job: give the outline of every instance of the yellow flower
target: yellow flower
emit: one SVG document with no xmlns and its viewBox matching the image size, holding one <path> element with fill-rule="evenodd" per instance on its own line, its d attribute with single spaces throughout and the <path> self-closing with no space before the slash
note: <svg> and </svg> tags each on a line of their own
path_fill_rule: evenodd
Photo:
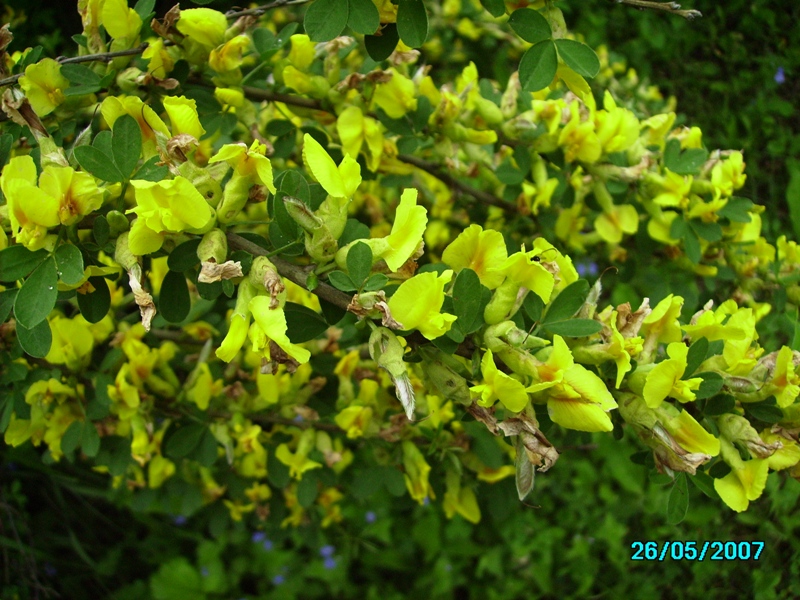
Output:
<svg viewBox="0 0 800 600">
<path fill-rule="evenodd" d="M 245 477 L 264 478 L 267 474 L 267 453 L 260 440 L 262 430 L 259 425 L 249 424 L 238 430 L 236 438 L 237 444 L 234 452 L 236 469 L 237 473 Z"/>
<path fill-rule="evenodd" d="M 413 442 L 406 440 L 402 442 L 404 474 L 405 483 L 411 497 L 421 505 L 423 504 L 426 498 L 435 498 L 435 494 L 429 482 L 430 465 L 426 462 L 424 456 Z"/>
<path fill-rule="evenodd" d="M 138 217 L 134 222 L 129 237 L 129 249 L 135 255 L 145 255 L 159 250 L 166 234 L 187 231 L 194 233 L 203 233 L 213 226 L 215 219 L 214 212 L 190 181 L 178 175 L 175 179 L 156 182 L 137 180 L 130 181 L 134 188 L 137 207 L 126 211 L 136 213 Z"/>
<path fill-rule="evenodd" d="M 89 323 L 80 315 L 70 319 L 57 314 L 49 321 L 53 338 L 53 342 L 45 360 L 52 364 L 65 364 L 70 370 L 77 371 L 87 367 L 94 346 L 95 340 L 90 329 Z"/>
<path fill-rule="evenodd" d="M 595 220 L 594 227 L 601 238 L 609 244 L 619 244 L 622 240 L 623 234 L 627 234 L 631 235 L 636 233 L 638 229 L 639 216 L 634 206 L 626 204 L 624 205 L 613 205 L 609 210 L 605 211 Z"/>
<path fill-rule="evenodd" d="M 392 317 L 401 324 L 404 329 L 417 329 L 428 339 L 432 340 L 446 333 L 456 319 L 455 315 L 440 312 L 444 299 L 444 287 L 452 278 L 453 270 L 446 270 L 440 276 L 435 272 L 428 272 L 416 275 L 402 283 L 395 293 L 389 300 L 388 304 Z"/>
<path fill-rule="evenodd" d="M 55 242 L 55 236 L 47 236 L 47 229 L 60 224 L 59 212 L 60 208 L 58 199 L 39 189 L 36 184 L 36 168 L 33 160 L 29 155 L 13 157 L 3 169 L 0 178 L 0 187 L 6 199 L 8 210 L 8 216 L 11 226 L 11 232 L 17 241 L 32 250 L 40 249 L 47 244 Z"/>
<path fill-rule="evenodd" d="M 469 268 L 476 272 L 482 284 L 490 289 L 494 289 L 501 285 L 506 276 L 495 269 L 497 265 L 504 264 L 508 257 L 505 242 L 501 233 L 493 230 L 484 230 L 480 225 L 472 224 L 459 235 L 443 252 L 442 260 L 457 273 L 465 268 Z"/>
<path fill-rule="evenodd" d="M 659 303 L 643 321 L 642 330 L 647 337 L 651 337 L 662 343 L 670 343 L 680 341 L 682 336 L 681 331 L 681 327 L 678 322 L 684 300 L 682 297 L 670 294 Z"/>
<path fill-rule="evenodd" d="M 540 297 L 545 303 L 549 303 L 554 286 L 554 276 L 541 264 L 542 250 L 537 247 L 526 253 L 523 245 L 522 251 L 510 255 L 506 260 L 495 267 L 490 267 L 488 272 L 503 273 L 507 279 L 519 287 L 524 287 L 532 291 Z"/>
<path fill-rule="evenodd" d="M 366 406 L 355 405 L 347 407 L 338 413 L 334 420 L 339 427 L 347 432 L 347 438 L 354 439 L 363 436 L 372 419 L 373 411 L 372 407 Z"/>
<path fill-rule="evenodd" d="M 46 58 L 25 68 L 25 74 L 20 78 L 19 83 L 35 112 L 42 117 L 49 114 L 65 101 L 64 90 L 69 87 L 70 83 L 60 72 L 61 66 L 56 60 Z"/>
<path fill-rule="evenodd" d="M 473 524 L 477 524 L 481 518 L 481 514 L 474 491 L 468 487 L 462 487 L 460 475 L 453 469 L 448 469 L 446 476 L 446 491 L 443 501 L 443 508 L 448 519 L 452 519 L 456 512 Z"/>
<path fill-rule="evenodd" d="M 682 326 L 683 330 L 694 339 L 705 337 L 710 341 L 721 340 L 740 340 L 745 338 L 748 332 L 743 328 L 747 326 L 747 322 L 738 322 L 738 318 L 731 323 L 730 317 L 740 310 L 734 300 L 730 299 L 724 302 L 715 310 L 710 309 L 711 303 L 701 311 L 701 315 L 695 315 L 692 319 L 692 323 Z M 754 327 L 754 320 L 752 326 Z"/>
<path fill-rule="evenodd" d="M 346 153 L 338 168 L 333 160 L 319 143 L 313 137 L 305 133 L 302 154 L 304 162 L 307 168 L 329 195 L 338 198 L 351 198 L 362 181 L 359 165 L 353 157 Z"/>
<path fill-rule="evenodd" d="M 711 177 L 712 184 L 720 191 L 723 196 L 731 196 L 734 191 L 742 187 L 747 179 L 744 173 L 745 166 L 742 153 L 737 151 L 731 153 L 727 160 L 723 162 L 719 162 L 712 168 Z"/>
<path fill-rule="evenodd" d="M 162 99 L 163 106 L 170 119 L 172 135 L 173 137 L 180 134 L 187 134 L 192 136 L 199 141 L 201 137 L 206 133 L 200 122 L 196 106 L 196 101 L 182 96 L 167 96 Z"/>
<path fill-rule="evenodd" d="M 602 150 L 601 144 L 596 132 L 592 121 L 582 121 L 577 100 L 571 103 L 569 108 L 571 115 L 570 121 L 563 128 L 558 139 L 558 145 L 564 148 L 566 162 L 580 161 L 590 163 L 596 162 L 600 157 Z"/>
<path fill-rule="evenodd" d="M 210 68 L 220 74 L 233 74 L 233 79 L 237 80 L 241 78 L 241 73 L 240 68 L 243 62 L 243 53 L 249 49 L 251 43 L 249 37 L 245 35 L 238 35 L 229 40 L 219 47 L 211 51 L 209 58 L 209 64 Z"/>
<path fill-rule="evenodd" d="M 102 101 L 100 111 L 109 128 L 113 127 L 114 122 L 121 116 L 127 114 L 136 119 L 140 127 L 143 138 L 143 154 L 146 159 L 158 154 L 157 133 L 163 135 L 164 139 L 171 137 L 169 130 L 164 122 L 150 106 L 145 104 L 141 99 L 135 96 L 108 96 Z"/>
<path fill-rule="evenodd" d="M 101 21 L 107 32 L 117 41 L 122 42 L 117 49 L 129 48 L 133 45 L 139 34 L 142 25 L 142 21 L 138 14 L 133 8 L 129 8 L 126 0 L 105 0 L 103 4 L 101 15 Z"/>
<path fill-rule="evenodd" d="M 310 40 L 309 36 L 305 34 L 295 34 L 290 37 L 291 47 L 287 58 L 291 65 L 301 71 L 307 71 L 315 57 L 316 49 L 316 44 Z"/>
<path fill-rule="evenodd" d="M 631 111 L 618 107 L 607 89 L 604 95 L 604 110 L 595 112 L 595 117 L 597 136 L 605 153 L 612 153 L 626 150 L 632 146 L 638 138 L 640 126 L 637 118 Z"/>
<path fill-rule="evenodd" d="M 400 73 L 393 67 L 387 70 L 391 75 L 391 79 L 387 82 L 377 84 L 373 96 L 374 102 L 392 119 L 399 119 L 408 113 L 417 109 L 417 97 L 416 88 L 413 81 Z"/>
<path fill-rule="evenodd" d="M 253 181 L 268 188 L 270 192 L 277 193 L 273 181 L 273 174 L 271 162 L 265 155 L 266 146 L 255 140 L 249 148 L 243 143 L 236 143 L 226 144 L 210 159 L 209 163 L 224 161 L 234 170 L 235 175 L 242 177 L 249 177 Z"/>
<path fill-rule="evenodd" d="M 302 478 L 302 474 L 306 471 L 322 467 L 320 463 L 308 459 L 308 453 L 314 449 L 314 443 L 315 433 L 313 429 L 306 429 L 299 437 L 297 448 L 294 454 L 290 451 L 287 444 L 281 444 L 276 448 L 275 456 L 284 464 L 289 467 L 291 476 L 299 480 Z"/>
<path fill-rule="evenodd" d="M 153 489 L 161 487 L 165 481 L 175 474 L 176 468 L 173 462 L 159 454 L 153 457 L 148 464 L 148 486 Z"/>
<path fill-rule="evenodd" d="M 675 398 L 684 403 L 695 400 L 694 390 L 697 390 L 702 382 L 702 378 L 691 378 L 687 380 L 682 380 L 687 365 L 688 347 L 681 342 L 675 342 L 668 345 L 667 352 L 670 358 L 659 363 L 647 374 L 643 396 L 649 408 L 657 408 L 668 396 Z"/>
<path fill-rule="evenodd" d="M 742 460 L 737 449 L 725 438 L 720 438 L 720 455 L 733 470 L 723 478 L 714 480 L 714 487 L 721 498 L 730 508 L 738 512 L 744 511 L 749 507 L 749 502 L 758 499 L 761 495 L 766 485 L 769 467 L 768 459 L 753 459 L 746 461 Z"/>
<path fill-rule="evenodd" d="M 337 119 L 337 129 L 342 145 L 343 150 L 352 157 L 358 156 L 365 141 L 367 146 L 367 168 L 373 172 L 378 170 L 383 152 L 384 137 L 380 124 L 374 119 L 370 117 L 365 117 L 359 107 L 351 105 L 341 112 Z"/>
<path fill-rule="evenodd" d="M 257 296 L 248 303 L 255 322 L 251 329 L 251 337 L 254 327 L 258 327 L 264 336 L 276 344 L 289 356 L 301 364 L 307 362 L 310 358 L 310 352 L 301 346 L 292 343 L 286 335 L 287 325 L 283 308 L 270 309 L 271 298 L 264 296 Z M 259 351 L 255 343 L 254 343 L 253 351 Z"/>
<path fill-rule="evenodd" d="M 661 180 L 660 185 L 662 189 L 652 200 L 656 205 L 664 207 L 677 207 L 685 209 L 689 204 L 689 196 L 693 180 L 693 176 L 683 176 L 672 172 L 667 169 L 665 175 Z"/>
<path fill-rule="evenodd" d="M 174 67 L 174 60 L 165 48 L 163 39 L 159 38 L 148 42 L 148 46 L 142 54 L 142 58 L 148 60 L 147 72 L 158 79 L 163 79 L 167 77 Z"/>
<path fill-rule="evenodd" d="M 528 395 L 524 385 L 519 381 L 499 371 L 494 361 L 492 350 L 487 350 L 481 361 L 481 371 L 484 383 L 470 388 L 473 393 L 480 396 L 478 404 L 485 407 L 490 407 L 499 399 L 506 409 L 515 412 L 521 412 L 528 403 Z"/>
<path fill-rule="evenodd" d="M 793 361 L 793 352 L 789 347 L 783 346 L 779 352 L 776 361 L 771 380 L 769 381 L 768 385 L 772 394 L 776 395 L 777 405 L 782 408 L 791 405 L 800 393 L 800 376 L 796 373 L 796 369 Z"/>
<path fill-rule="evenodd" d="M 207 8 L 194 8 L 180 11 L 180 18 L 176 25 L 178 31 L 209 51 L 223 43 L 226 30 L 228 26 L 228 21 L 224 14 L 218 11 Z"/>
<path fill-rule="evenodd" d="M 39 188 L 51 197 L 56 198 L 59 206 L 58 211 L 61 224 L 70 225 L 99 208 L 103 202 L 103 193 L 98 187 L 94 178 L 87 173 L 76 171 L 70 167 L 47 166 L 43 171 L 39 181 Z"/>
</svg>

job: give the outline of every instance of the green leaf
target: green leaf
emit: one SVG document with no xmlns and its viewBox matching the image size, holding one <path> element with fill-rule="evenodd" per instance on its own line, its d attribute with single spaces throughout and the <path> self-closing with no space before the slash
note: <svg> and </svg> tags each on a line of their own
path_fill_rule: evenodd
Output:
<svg viewBox="0 0 800 600">
<path fill-rule="evenodd" d="M 427 38 L 428 30 L 428 19 L 427 14 L 423 0 L 399 0 L 397 14 L 397 29 L 400 39 L 408 46 L 412 48 L 418 48 L 422 46 Z"/>
<path fill-rule="evenodd" d="M 531 92 L 538 91 L 550 85 L 556 74 L 558 63 L 556 48 L 552 40 L 548 39 L 536 44 L 526 51 L 521 60 L 519 67 L 519 74 L 520 82 L 524 91 Z"/>
<path fill-rule="evenodd" d="M 299 199 L 308 205 L 310 199 L 310 188 L 307 181 L 303 175 L 297 171 L 291 170 L 282 172 L 276 180 L 276 184 L 280 192 Z"/>
<path fill-rule="evenodd" d="M 266 129 L 267 134 L 278 137 L 282 136 L 294 131 L 296 129 L 295 125 L 291 121 L 283 119 L 274 119 L 267 124 Z"/>
<path fill-rule="evenodd" d="M 202 240 L 198 238 L 183 243 L 178 246 L 172 251 L 168 257 L 167 264 L 170 271 L 181 272 L 185 272 L 195 267 L 200 264 L 200 260 L 197 254 L 197 250 Z"/>
<path fill-rule="evenodd" d="M 197 600 L 206 600 L 207 596 L 203 591 L 202 579 L 200 573 L 183 557 L 179 557 L 161 565 L 160 569 L 150 578 L 150 589 L 152 596 L 155 600 L 183 600 L 190 598 Z"/>
<path fill-rule="evenodd" d="M 688 379 L 696 371 L 699 366 L 705 359 L 708 353 L 709 345 L 707 338 L 703 337 L 694 341 L 687 353 L 687 366 L 681 379 Z"/>
<path fill-rule="evenodd" d="M 97 244 L 102 247 L 108 242 L 110 234 L 110 227 L 106 216 L 98 214 L 93 222 L 92 229 L 94 239 Z"/>
<path fill-rule="evenodd" d="M 88 282 L 95 288 L 93 292 L 86 294 L 78 293 L 77 296 L 78 305 L 83 316 L 89 323 L 96 323 L 102 320 L 108 313 L 111 301 L 111 296 L 107 281 L 102 277 L 90 277 Z"/>
<path fill-rule="evenodd" d="M 111 156 L 105 153 L 93 146 L 79 146 L 73 149 L 74 156 L 83 170 L 87 171 L 99 179 L 109 182 L 122 182 L 125 178 L 113 161 Z"/>
<path fill-rule="evenodd" d="M 155 5 L 155 0 L 138 0 L 134 7 L 135 12 L 137 13 L 142 20 L 146 20 L 153 12 Z"/>
<path fill-rule="evenodd" d="M 75 420 L 71 423 L 63 434 L 61 441 L 61 449 L 63 452 L 68 454 L 74 452 L 80 444 L 84 427 L 84 422 Z"/>
<path fill-rule="evenodd" d="M 528 8 L 521 8 L 514 11 L 509 18 L 508 23 L 517 34 L 523 40 L 532 44 L 536 44 L 542 41 L 550 39 L 552 35 L 551 29 L 549 24 L 544 16 L 536 10 Z"/>
<path fill-rule="evenodd" d="M 112 137 L 112 150 L 115 164 L 126 179 L 130 176 L 137 164 L 141 153 L 142 145 L 142 139 L 140 127 L 134 118 L 126 114 L 117 119 L 114 123 Z"/>
<path fill-rule="evenodd" d="M 85 423 L 82 431 L 81 440 L 81 445 L 83 453 L 88 457 L 95 457 L 100 449 L 100 438 L 94 425 L 90 423 Z"/>
<path fill-rule="evenodd" d="M 717 211 L 718 215 L 728 219 L 732 222 L 747 223 L 751 221 L 750 211 L 755 204 L 748 199 L 740 197 L 730 197 L 723 208 Z"/>
<path fill-rule="evenodd" d="M 0 281 L 7 282 L 12 282 L 26 277 L 48 257 L 48 251 L 41 249 L 33 252 L 24 246 L 17 244 L 8 247 L 0 251 Z"/>
<path fill-rule="evenodd" d="M 303 476 L 297 486 L 297 500 L 301 507 L 306 508 L 310 507 L 314 502 L 318 494 L 318 478 L 316 472 L 306 472 Z"/>
<path fill-rule="evenodd" d="M 718 499 L 719 497 L 714 487 L 713 480 L 709 475 L 701 471 L 697 471 L 695 475 L 689 478 L 700 491 L 711 499 Z"/>
<path fill-rule="evenodd" d="M 328 273 L 328 279 L 330 284 L 334 287 L 342 291 L 349 292 L 356 291 L 358 288 L 348 275 L 339 270 Z"/>
<path fill-rule="evenodd" d="M 371 0 L 348 0 L 349 5 L 348 26 L 354 31 L 361 34 L 368 35 L 374 34 L 380 26 L 380 16 L 377 8 Z"/>
<path fill-rule="evenodd" d="M 166 321 L 173 323 L 178 323 L 184 320 L 189 313 L 191 306 L 191 301 L 187 283 L 186 277 L 183 273 L 172 271 L 168 271 L 163 281 L 159 297 L 158 310 Z"/>
<path fill-rule="evenodd" d="M 4 166 L 10 155 L 11 150 L 14 139 L 14 137 L 8 133 L 0 135 L 0 170 Z"/>
<path fill-rule="evenodd" d="M 480 0 L 481 5 L 495 18 L 499 17 L 505 14 L 505 4 L 504 0 Z"/>
<path fill-rule="evenodd" d="M 583 337 L 595 334 L 602 330 L 602 325 L 597 321 L 590 319 L 570 319 L 565 321 L 550 322 L 543 325 L 543 328 L 550 333 L 560 335 L 566 337 Z"/>
<path fill-rule="evenodd" d="M 49 352 L 52 342 L 52 334 L 48 320 L 44 320 L 31 329 L 26 329 L 17 322 L 16 331 L 18 340 L 23 350 L 31 356 L 39 358 L 44 358 Z"/>
<path fill-rule="evenodd" d="M 84 276 L 84 268 L 83 257 L 79 249 L 73 244 L 67 243 L 58 247 L 55 253 L 55 258 L 59 277 L 62 282 L 67 285 L 72 285 L 76 284 L 82 280 Z"/>
<path fill-rule="evenodd" d="M 131 178 L 131 179 L 158 182 L 166 178 L 169 172 L 167 165 L 156 165 L 161 160 L 159 156 L 153 156 L 143 164 Z"/>
<path fill-rule="evenodd" d="M 387 59 L 396 48 L 400 38 L 398 32 L 396 24 L 391 23 L 384 26 L 381 30 L 379 35 L 367 35 L 364 39 L 366 49 L 369 56 L 378 63 Z"/>
<path fill-rule="evenodd" d="M 109 157 L 113 157 L 112 140 L 112 132 L 109 130 L 103 130 L 96 135 L 91 145 L 98 150 Z"/>
<path fill-rule="evenodd" d="M 703 399 L 710 398 L 718 394 L 723 387 L 724 381 L 719 374 L 712 372 L 704 372 L 695 375 L 695 377 L 699 377 L 703 379 L 698 390 L 695 393 L 697 399 Z"/>
<path fill-rule="evenodd" d="M 66 64 L 61 66 L 60 73 L 73 85 L 65 91 L 65 96 L 77 95 L 96 92 L 101 88 L 101 78 L 96 73 L 86 66 L 79 64 Z"/>
<path fill-rule="evenodd" d="M 769 424 L 775 424 L 784 419 L 784 416 L 782 410 L 773 404 L 762 402 L 758 403 L 744 403 L 743 405 L 747 416 L 754 418 Z"/>
<path fill-rule="evenodd" d="M 698 236 L 693 229 L 687 229 L 687 230 L 683 238 L 685 251 L 688 258 L 695 264 L 699 264 L 702 257 L 702 252 Z"/>
<path fill-rule="evenodd" d="M 284 306 L 284 312 L 287 324 L 287 335 L 293 343 L 300 343 L 308 341 L 315 338 L 325 332 L 329 326 L 324 317 L 313 310 L 302 305 L 291 302 L 287 302 Z"/>
<path fill-rule="evenodd" d="M 195 460 L 204 467 L 210 467 L 216 462 L 218 455 L 217 451 L 219 444 L 211 431 L 207 429 L 192 453 L 191 458 Z"/>
<path fill-rule="evenodd" d="M 55 260 L 50 256 L 32 272 L 23 284 L 17 295 L 14 308 L 15 317 L 20 325 L 27 329 L 31 329 L 46 319 L 55 305 L 58 293 L 57 287 L 58 278 Z"/>
<path fill-rule="evenodd" d="M 312 41 L 319 42 L 329 41 L 340 35 L 348 23 L 349 9 L 349 4 L 340 0 L 315 0 L 309 7 L 306 12 L 303 24 L 306 32 Z"/>
<path fill-rule="evenodd" d="M 385 287 L 389 280 L 387 276 L 381 273 L 377 273 L 370 276 L 364 284 L 362 289 L 367 292 L 374 291 L 381 289 Z"/>
<path fill-rule="evenodd" d="M 197 447 L 207 430 L 206 425 L 199 423 L 192 423 L 194 424 L 184 425 L 173 432 L 168 438 L 165 445 L 165 452 L 169 458 L 181 459 L 186 457 Z"/>
<path fill-rule="evenodd" d="M 736 404 L 735 397 L 729 394 L 719 394 L 707 400 L 704 410 L 704 414 L 707 416 L 717 416 L 734 411 Z"/>
<path fill-rule="evenodd" d="M 260 27 L 253 30 L 252 35 L 253 42 L 256 50 L 263 59 L 267 53 L 276 51 L 278 48 L 277 37 L 269 30 L 264 27 Z"/>
<path fill-rule="evenodd" d="M 574 40 L 566 39 L 557 39 L 555 42 L 559 55 L 566 65 L 583 77 L 594 78 L 600 70 L 600 61 L 593 49 L 583 43 Z"/>
<path fill-rule="evenodd" d="M 358 242 L 348 250 L 347 257 L 347 266 L 348 274 L 350 279 L 357 289 L 360 289 L 370 273 L 372 266 L 373 255 L 369 246 L 363 242 Z"/>
<path fill-rule="evenodd" d="M 509 158 L 505 158 L 494 172 L 500 182 L 506 185 L 518 185 L 523 182 L 527 174 L 514 166 Z"/>
<path fill-rule="evenodd" d="M 15 287 L 11 289 L 8 289 L 0 293 L 0 323 L 4 323 L 8 318 L 11 313 L 18 291 Z"/>
<path fill-rule="evenodd" d="M 464 268 L 459 273 L 455 281 L 452 293 L 454 312 L 462 331 L 465 333 L 472 332 L 475 321 L 482 317 L 481 310 L 482 291 L 479 277 L 472 269 Z"/>
<path fill-rule="evenodd" d="M 721 226 L 715 222 L 704 222 L 698 219 L 694 219 L 688 222 L 693 231 L 701 238 L 709 242 L 716 242 L 721 240 L 723 234 Z"/>
<path fill-rule="evenodd" d="M 548 310 L 544 317 L 543 323 L 550 323 L 567 320 L 574 316 L 577 311 L 582 307 L 588 295 L 590 287 L 588 281 L 583 279 L 579 279 L 568 286 L 558 294 L 558 296 L 552 301 Z"/>
<path fill-rule="evenodd" d="M 719 460 L 709 469 L 708 474 L 711 478 L 716 479 L 720 479 L 726 477 L 732 470 L 730 466 L 726 462 Z"/>
<path fill-rule="evenodd" d="M 524 299 L 522 307 L 525 312 L 532 321 L 536 322 L 540 321 L 544 305 L 543 301 L 537 294 L 529 293 Z"/>
<path fill-rule="evenodd" d="M 708 153 L 705 149 L 692 148 L 681 151 L 681 145 L 679 139 L 673 138 L 666 143 L 663 158 L 664 162 L 664 166 L 674 173 L 681 175 L 694 175 L 699 174 L 701 168 L 708 158 Z"/>
<path fill-rule="evenodd" d="M 675 478 L 675 482 L 669 494 L 667 510 L 667 522 L 675 526 L 683 521 L 687 513 L 689 505 L 688 483 L 686 474 L 682 473 L 678 473 Z"/>
<path fill-rule="evenodd" d="M 535 477 L 535 471 L 534 467 L 530 461 L 526 452 L 520 436 L 516 436 L 516 445 L 517 449 L 515 463 L 515 481 L 519 500 L 522 501 L 530 494 L 534 487 Z"/>
</svg>

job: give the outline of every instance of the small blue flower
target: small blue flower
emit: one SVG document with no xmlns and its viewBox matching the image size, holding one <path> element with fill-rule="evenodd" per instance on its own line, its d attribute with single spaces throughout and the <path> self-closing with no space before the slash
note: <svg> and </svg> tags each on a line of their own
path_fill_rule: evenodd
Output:
<svg viewBox="0 0 800 600">
<path fill-rule="evenodd" d="M 377 520 L 377 516 L 375 512 L 373 511 L 368 511 L 365 515 L 365 519 L 367 523 L 373 523 Z"/>
<path fill-rule="evenodd" d="M 320 556 L 328 558 L 332 556 L 335 552 L 335 547 L 331 545 L 325 545 L 319 549 Z"/>
<path fill-rule="evenodd" d="M 303 416 L 298 414 L 293 419 L 294 422 L 297 423 L 302 423 L 304 420 Z"/>
<path fill-rule="evenodd" d="M 779 84 L 779 85 L 785 83 L 786 78 L 784 68 L 781 66 L 779 66 L 776 71 L 774 78 L 775 82 Z"/>
<path fill-rule="evenodd" d="M 202 567 L 200 572 L 202 577 L 206 577 L 209 575 L 209 571 L 207 567 Z"/>
<path fill-rule="evenodd" d="M 44 571 L 47 576 L 50 577 L 54 577 L 57 573 L 57 569 L 50 563 L 45 563 L 44 567 Z"/>
<path fill-rule="evenodd" d="M 430 504 L 430 500 L 429 497 L 426 496 L 423 501 L 423 506 L 427 506 Z"/>
<path fill-rule="evenodd" d="M 173 523 L 178 526 L 182 526 L 186 524 L 187 520 L 187 518 L 186 517 L 182 515 L 178 515 L 173 518 Z"/>
<path fill-rule="evenodd" d="M 260 543 L 266 539 L 266 535 L 265 533 L 260 531 L 255 531 L 251 536 L 251 541 L 254 543 Z"/>
<path fill-rule="evenodd" d="M 275 576 L 274 576 L 272 580 L 273 585 L 277 586 L 282 584 L 286 581 L 284 575 L 279 574 Z"/>
<path fill-rule="evenodd" d="M 326 569 L 331 570 L 335 568 L 337 564 L 337 560 L 332 557 L 326 557 L 324 561 L 324 566 Z"/>
<path fill-rule="evenodd" d="M 269 539 L 265 539 L 262 545 L 265 551 L 271 551 L 274 547 L 274 546 L 273 542 Z"/>
</svg>

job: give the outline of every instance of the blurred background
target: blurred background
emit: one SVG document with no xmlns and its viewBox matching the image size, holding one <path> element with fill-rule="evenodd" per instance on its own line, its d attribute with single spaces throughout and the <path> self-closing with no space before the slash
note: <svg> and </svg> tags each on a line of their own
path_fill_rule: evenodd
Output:
<svg viewBox="0 0 800 600">
<path fill-rule="evenodd" d="M 419 506 L 381 473 L 353 472 L 363 494 L 346 504 L 344 521 L 329 528 L 281 528 L 280 505 L 258 531 L 230 520 L 225 506 L 203 507 L 197 490 L 174 478 L 161 489 L 133 495 L 125 489 L 109 493 L 107 476 L 65 464 L 56 471 L 45 468 L 34 448 L 0 449 L 0 597 L 5 598 L 310 598 L 478 598 L 482 599 L 655 597 L 668 598 L 800 598 L 798 482 L 778 474 L 771 475 L 765 495 L 744 514 L 736 514 L 689 483 L 690 504 L 685 520 L 670 526 L 666 517 L 670 487 L 641 460 L 642 446 L 634 440 L 553 431 L 548 434 L 564 454 L 554 469 L 540 476 L 527 504 L 519 505 L 512 478 L 491 486 L 479 497 L 484 520 L 474 526 L 457 516 L 448 522 L 438 505 Z M 797 114 L 800 77 L 800 4 L 775 0 L 697 0 L 683 6 L 700 10 L 704 18 L 690 22 L 664 13 L 641 11 L 605 0 L 560 1 L 570 27 L 594 47 L 606 44 L 612 61 L 622 62 L 677 101 L 678 123 L 701 126 L 707 148 L 744 149 L 748 178 L 741 194 L 765 206 L 765 234 L 771 242 L 781 233 L 797 238 L 787 199 L 800 204 L 800 119 Z M 16 33 L 12 51 L 40 43 L 48 57 L 69 51 L 81 25 L 70 1 L 5 0 L 0 15 Z M 764 540 L 765 550 L 757 561 L 632 561 L 632 542 Z M 478 66 L 482 76 L 502 79 L 513 65 L 502 64 L 478 42 L 463 40 L 468 55 L 487 62 Z M 501 450 L 488 444 L 480 457 L 489 465 L 502 459 Z M 235 3 L 215 1 L 210 6 L 224 11 Z M 171 2 L 157 2 L 157 13 L 163 14 Z M 280 470 L 270 463 L 270 478 Z"/>
</svg>

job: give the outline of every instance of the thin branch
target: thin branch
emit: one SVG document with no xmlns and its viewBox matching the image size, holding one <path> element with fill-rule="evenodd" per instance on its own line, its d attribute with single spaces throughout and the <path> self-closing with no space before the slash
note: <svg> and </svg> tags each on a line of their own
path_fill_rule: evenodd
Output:
<svg viewBox="0 0 800 600">
<path fill-rule="evenodd" d="M 269 259 L 275 266 L 280 274 L 303 288 L 308 290 L 307 279 L 310 271 L 304 267 L 274 256 Z M 320 281 L 312 293 L 342 309 L 346 309 L 350 303 L 352 296 Z M 232 232 L 227 232 L 227 238 L 230 246 L 236 249 L 244 250 L 256 256 L 266 256 L 270 254 L 267 250 Z"/>
<path fill-rule="evenodd" d="M 398 160 L 414 166 L 432 175 L 444 183 L 462 193 L 472 197 L 481 203 L 501 208 L 506 211 L 516 211 L 515 206 L 490 193 L 475 189 L 459 181 L 446 172 L 442 171 L 438 165 L 418 158 L 413 156 L 403 154 L 396 156 Z"/>
<path fill-rule="evenodd" d="M 691 9 L 685 10 L 681 10 L 681 5 L 676 2 L 658 2 L 650 0 L 613 0 L 619 4 L 623 4 L 635 7 L 641 9 L 645 9 L 660 10 L 683 17 L 689 20 L 703 16 L 700 11 Z"/>
<path fill-rule="evenodd" d="M 290 95 L 248 86 L 244 86 L 243 91 L 246 97 L 252 100 L 279 102 L 290 105 L 322 111 L 331 112 L 322 106 L 322 104 L 317 100 Z"/>
<path fill-rule="evenodd" d="M 145 42 L 137 47 L 125 50 L 105 53 L 92 54 L 68 58 L 60 57 L 55 60 L 60 64 L 68 64 L 97 61 L 109 62 L 117 57 L 139 55 L 148 47 L 149 43 Z M 15 84 L 24 74 L 21 73 L 2 80 L 0 80 L 0 87 L 2 87 Z"/>
<path fill-rule="evenodd" d="M 238 18 L 244 16 L 259 16 L 272 9 L 285 6 L 298 5 L 309 2 L 311 0 L 277 0 L 259 7 L 237 11 L 230 11 L 225 14 L 228 19 Z"/>
</svg>

